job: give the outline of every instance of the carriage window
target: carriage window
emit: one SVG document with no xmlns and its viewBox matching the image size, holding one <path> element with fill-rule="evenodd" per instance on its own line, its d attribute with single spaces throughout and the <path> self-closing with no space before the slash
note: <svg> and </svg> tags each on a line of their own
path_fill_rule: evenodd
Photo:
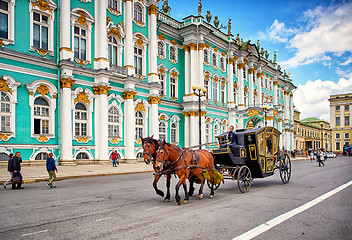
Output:
<svg viewBox="0 0 352 240">
<path fill-rule="evenodd" d="M 277 153 L 278 149 L 277 150 L 278 146 L 278 136 L 277 135 L 273 135 L 273 152 L 274 154 Z"/>
<path fill-rule="evenodd" d="M 263 147 L 264 149 L 263 144 L 263 134 L 264 133 L 258 135 L 258 142 L 259 154 L 263 155 Z"/>
<path fill-rule="evenodd" d="M 266 156 L 272 156 L 273 154 L 273 138 L 272 134 L 268 134 L 267 132 L 266 137 Z"/>
</svg>

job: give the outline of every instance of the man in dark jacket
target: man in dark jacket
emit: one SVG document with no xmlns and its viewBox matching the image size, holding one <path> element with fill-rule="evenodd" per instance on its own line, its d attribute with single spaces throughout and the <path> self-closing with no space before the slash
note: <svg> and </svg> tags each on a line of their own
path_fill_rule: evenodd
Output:
<svg viewBox="0 0 352 240">
<path fill-rule="evenodd" d="M 229 127 L 229 131 L 227 137 L 228 142 L 226 143 L 231 144 L 236 144 L 235 136 L 234 127 L 232 125 Z"/>
<path fill-rule="evenodd" d="M 8 165 L 8 171 L 12 173 L 12 176 L 18 176 L 20 179 L 20 183 L 17 184 L 17 187 L 15 182 L 12 185 L 12 189 L 23 189 L 22 184 L 22 176 L 20 172 L 21 170 L 21 165 L 22 161 L 21 154 L 20 152 L 16 152 L 15 156 L 11 159 L 9 160 Z"/>
<path fill-rule="evenodd" d="M 49 183 L 47 185 L 48 188 L 54 188 L 56 187 L 52 184 L 53 182 L 56 177 L 55 171 L 58 172 L 57 167 L 56 169 L 55 161 L 53 157 L 53 153 L 49 153 L 46 163 L 46 167 L 49 175 Z"/>
</svg>

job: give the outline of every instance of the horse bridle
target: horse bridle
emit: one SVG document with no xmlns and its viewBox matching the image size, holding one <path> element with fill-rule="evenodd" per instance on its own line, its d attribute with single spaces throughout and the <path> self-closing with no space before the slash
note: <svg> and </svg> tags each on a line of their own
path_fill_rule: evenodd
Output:
<svg viewBox="0 0 352 240">
<path fill-rule="evenodd" d="M 154 163 L 155 160 L 153 156 L 152 152 L 146 152 L 144 146 L 143 148 L 143 154 L 147 154 L 149 156 L 148 159 L 152 162 Z M 151 143 L 149 144 L 153 145 L 153 142 L 151 141 L 146 141 L 143 145 L 143 147 L 145 143 L 146 144 Z"/>
<path fill-rule="evenodd" d="M 164 153 L 162 161 L 157 159 L 160 152 L 160 150 L 164 150 L 168 156 L 169 158 L 170 165 L 172 166 L 178 162 L 181 158 L 183 155 L 183 154 L 186 150 L 186 148 L 182 150 L 181 154 L 178 157 L 174 162 L 171 162 L 171 158 L 166 148 L 167 147 L 163 147 L 159 146 L 159 148 L 158 148 L 155 160 L 157 162 L 161 162 L 163 166 L 165 163 L 165 155 Z"/>
</svg>

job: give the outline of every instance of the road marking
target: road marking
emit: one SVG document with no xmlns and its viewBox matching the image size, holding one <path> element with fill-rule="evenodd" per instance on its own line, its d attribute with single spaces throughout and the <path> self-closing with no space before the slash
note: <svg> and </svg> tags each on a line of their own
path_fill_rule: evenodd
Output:
<svg viewBox="0 0 352 240">
<path fill-rule="evenodd" d="M 33 235 L 35 234 L 48 232 L 48 230 L 41 230 L 43 231 L 39 231 L 25 234 L 21 235 L 21 237 Z"/>
<path fill-rule="evenodd" d="M 109 217 L 105 218 L 97 219 L 96 222 L 102 221 L 105 220 L 111 219 L 111 217 Z"/>
<path fill-rule="evenodd" d="M 158 207 L 154 207 L 152 208 L 146 209 L 146 211 L 154 210 L 155 209 L 160 208 Z"/>
<path fill-rule="evenodd" d="M 302 212 L 312 207 L 333 195 L 348 187 L 352 184 L 352 179 L 351 181 L 344 184 L 318 197 L 303 205 L 283 214 L 268 221 L 263 224 L 256 227 L 251 230 L 248 231 L 233 239 L 234 240 L 246 240 L 251 239 L 267 231 L 277 225 Z"/>
</svg>

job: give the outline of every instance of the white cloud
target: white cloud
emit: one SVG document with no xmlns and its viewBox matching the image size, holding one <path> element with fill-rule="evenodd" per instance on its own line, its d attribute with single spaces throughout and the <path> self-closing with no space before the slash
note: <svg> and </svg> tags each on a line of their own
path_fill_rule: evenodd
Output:
<svg viewBox="0 0 352 240">
<path fill-rule="evenodd" d="M 268 39 L 273 42 L 276 43 L 285 43 L 289 41 L 289 37 L 293 35 L 296 31 L 297 30 L 291 29 L 286 27 L 284 23 L 280 23 L 277 19 L 275 19 L 273 24 L 268 28 L 266 28 L 266 33 L 260 32 L 259 33 L 259 39 Z"/>
<path fill-rule="evenodd" d="M 299 85 L 296 90 L 293 97 L 294 103 L 297 108 L 301 113 L 301 119 L 312 117 L 316 117 L 330 122 L 330 104 L 328 100 L 332 94 L 346 93 L 352 92 L 352 75 L 348 79 L 344 78 L 339 79 L 338 83 L 331 81 L 323 81 L 319 79 L 314 81 L 308 81 L 303 85 Z"/>
<path fill-rule="evenodd" d="M 343 65 L 345 66 L 350 64 L 351 62 L 352 64 L 352 56 L 348 56 L 350 57 L 344 62 L 340 64 Z"/>
<path fill-rule="evenodd" d="M 304 14 L 307 26 L 303 31 L 297 33 L 293 38 L 289 40 L 287 47 L 296 51 L 295 56 L 288 60 L 280 63 L 284 68 L 289 67 L 295 67 L 308 64 L 315 62 L 328 61 L 332 59 L 326 54 L 333 53 L 336 55 L 340 55 L 345 52 L 352 52 L 352 2 L 348 2 L 337 6 L 332 6 L 325 8 L 320 6 L 312 10 L 308 10 Z"/>
</svg>

